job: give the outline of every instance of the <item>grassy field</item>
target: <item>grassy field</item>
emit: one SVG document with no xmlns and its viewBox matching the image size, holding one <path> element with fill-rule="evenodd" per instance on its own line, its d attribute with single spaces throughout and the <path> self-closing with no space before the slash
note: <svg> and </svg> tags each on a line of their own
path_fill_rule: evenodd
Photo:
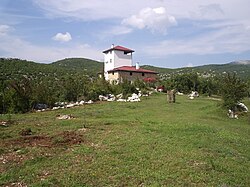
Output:
<svg viewBox="0 0 250 187">
<path fill-rule="evenodd" d="M 11 119 L 12 123 L 7 127 L 0 126 L 0 186 L 123 186 L 250 186 L 250 118 L 249 114 L 236 119 L 228 119 L 225 112 L 219 106 L 220 102 L 204 96 L 194 100 L 188 100 L 186 96 L 178 96 L 175 104 L 166 103 L 166 95 L 159 94 L 143 99 L 141 103 L 101 103 L 68 109 L 38 113 L 33 113 L 8 116 L 1 116 L 0 121 Z M 55 117 L 59 114 L 71 114 L 76 118 L 68 120 L 59 120 Z M 31 128 L 31 135 L 21 135 L 27 128 Z M 250 101 L 245 102 L 250 109 Z"/>
</svg>

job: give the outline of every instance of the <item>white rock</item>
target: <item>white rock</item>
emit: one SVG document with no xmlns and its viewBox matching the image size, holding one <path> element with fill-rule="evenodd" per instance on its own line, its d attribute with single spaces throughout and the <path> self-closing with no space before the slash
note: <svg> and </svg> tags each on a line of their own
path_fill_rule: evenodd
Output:
<svg viewBox="0 0 250 187">
<path fill-rule="evenodd" d="M 121 102 L 126 102 L 128 100 L 124 99 L 119 99 L 116 101 Z"/>
<path fill-rule="evenodd" d="M 91 100 L 90 100 L 86 103 L 89 104 L 95 103 Z"/>
<path fill-rule="evenodd" d="M 70 104 L 66 105 L 66 108 L 71 108 L 75 106 L 74 102 L 73 104 Z"/>
<path fill-rule="evenodd" d="M 82 101 L 81 100 L 79 104 L 82 105 L 85 103 L 83 100 Z"/>
</svg>

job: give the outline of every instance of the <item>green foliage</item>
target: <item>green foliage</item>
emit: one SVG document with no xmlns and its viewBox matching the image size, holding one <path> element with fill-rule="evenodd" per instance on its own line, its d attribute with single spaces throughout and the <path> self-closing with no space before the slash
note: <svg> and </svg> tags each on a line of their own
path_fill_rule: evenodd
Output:
<svg viewBox="0 0 250 187">
<path fill-rule="evenodd" d="M 244 82 L 234 74 L 226 74 L 226 75 L 222 77 L 220 86 L 221 88 L 221 92 L 222 98 L 224 103 L 223 104 L 225 107 L 234 111 L 235 111 L 235 107 L 239 101 L 240 102 L 246 95 L 247 91 L 247 86 L 245 82 Z"/>
<path fill-rule="evenodd" d="M 175 75 L 165 81 L 162 81 L 163 84 L 166 90 L 175 89 L 178 91 L 185 93 L 188 93 L 195 90 L 198 90 L 199 83 L 199 79 L 197 74 L 195 73 L 189 73 L 185 74 Z"/>
<path fill-rule="evenodd" d="M 118 89 L 119 93 L 122 93 L 124 98 L 126 98 L 133 93 L 138 93 L 137 89 L 136 91 L 136 86 L 132 83 L 127 80 L 122 81 L 124 82 L 118 84 L 117 87 L 117 91 Z"/>
<path fill-rule="evenodd" d="M 73 72 L 82 72 L 82 74 L 86 74 L 92 76 L 97 76 L 97 73 L 101 73 L 103 70 L 103 63 L 98 62 L 93 60 L 82 58 L 68 58 L 66 59 L 60 60 L 52 63 L 51 65 L 55 67 L 58 67 L 63 68 L 69 70 Z"/>
<path fill-rule="evenodd" d="M 161 86 L 164 85 L 165 90 L 175 89 L 180 92 L 189 93 L 193 90 L 195 90 L 202 94 L 208 95 L 219 94 L 219 86 L 217 76 L 212 76 L 208 73 L 214 72 L 213 67 L 219 67 L 220 72 L 224 67 L 230 67 L 229 69 L 236 67 L 239 69 L 243 66 L 245 67 L 245 72 L 248 72 L 248 65 L 238 65 L 231 64 L 218 66 L 208 66 L 193 68 L 183 68 L 174 70 L 157 68 L 149 66 L 142 67 L 147 69 L 151 69 L 162 73 L 166 70 L 170 76 L 164 79 L 162 78 L 152 83 L 151 82 L 147 83 L 139 80 L 134 81 L 132 85 L 128 80 L 118 84 L 111 85 L 102 79 L 97 79 L 97 72 L 102 72 L 103 68 L 103 63 L 87 59 L 79 58 L 73 58 L 61 60 L 50 64 L 40 64 L 29 61 L 17 59 L 6 59 L 0 58 L 0 113 L 7 113 L 26 112 L 31 110 L 37 103 L 46 104 L 50 107 L 52 107 L 56 101 L 65 101 L 94 100 L 98 100 L 99 95 L 113 94 L 116 95 L 122 93 L 124 97 L 126 97 L 133 93 L 137 93 L 136 87 L 138 88 L 144 93 L 146 93 L 149 87 Z M 206 70 L 208 72 L 207 76 L 203 76 L 204 74 L 197 73 L 197 68 Z M 249 86 L 248 89 L 248 94 L 250 95 Z M 205 69 L 210 68 L 210 70 Z"/>
<path fill-rule="evenodd" d="M 97 79 L 93 81 L 92 82 L 89 86 L 89 91 L 86 96 L 87 96 L 88 101 L 90 99 L 95 101 L 98 100 L 99 96 L 100 95 L 104 95 L 112 93 L 111 85 L 106 81 L 104 79 L 98 78 L 100 79 Z"/>
<path fill-rule="evenodd" d="M 247 94 L 250 99 L 250 78 L 247 82 Z"/>
<path fill-rule="evenodd" d="M 219 94 L 219 86 L 218 81 L 216 77 L 214 78 L 208 77 L 210 78 L 199 78 L 198 92 L 205 95 L 210 96 L 214 94 L 217 95 Z"/>
<path fill-rule="evenodd" d="M 14 109 L 14 112 L 28 112 L 32 107 L 32 88 L 31 83 L 29 79 L 25 77 L 21 77 L 23 78 L 19 81 L 12 81 L 9 86 L 9 87 L 15 91 L 12 98 L 13 100 L 12 104 L 11 108 Z"/>
<path fill-rule="evenodd" d="M 217 76 L 225 72 L 231 73 L 236 72 L 239 77 L 245 80 L 249 79 L 250 77 L 250 61 L 246 61 L 249 62 L 245 64 L 239 63 L 233 63 L 235 62 L 224 64 L 213 64 L 201 66 L 193 67 L 175 68 L 177 69 L 162 68 L 151 66 L 142 66 L 142 68 L 155 71 L 160 73 L 160 76 L 164 78 L 165 77 L 169 78 L 172 76 L 176 75 L 194 73 L 192 72 L 198 73 L 205 76 Z"/>
<path fill-rule="evenodd" d="M 57 95 L 57 91 L 56 88 L 57 88 L 55 84 L 51 84 L 50 82 L 39 82 L 41 83 L 34 84 L 33 87 L 33 96 L 34 104 L 43 103 L 47 104 L 50 107 L 52 107 L 57 100 L 56 95 Z"/>
</svg>

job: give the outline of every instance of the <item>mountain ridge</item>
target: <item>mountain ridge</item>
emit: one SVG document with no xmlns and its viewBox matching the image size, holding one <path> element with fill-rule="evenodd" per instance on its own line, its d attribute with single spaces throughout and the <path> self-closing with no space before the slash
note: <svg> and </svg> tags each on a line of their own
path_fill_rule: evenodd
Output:
<svg viewBox="0 0 250 187">
<path fill-rule="evenodd" d="M 96 77 L 98 73 L 102 73 L 104 64 L 105 63 L 96 61 L 91 59 L 81 58 L 68 58 L 60 60 L 47 64 L 43 64 L 32 61 L 23 60 L 19 59 L 4 58 L 0 58 L 0 76 L 5 79 L 11 79 L 26 75 L 30 77 L 42 76 L 46 76 L 48 77 L 53 76 L 74 75 L 75 73 L 87 75 L 92 77 Z M 202 74 L 209 74 L 214 75 L 229 72 L 233 72 L 238 74 L 241 78 L 246 79 L 250 79 L 250 60 L 241 60 L 237 61 L 233 61 L 225 64 L 211 64 L 193 67 L 173 68 L 175 69 L 167 68 L 157 67 L 149 65 L 145 65 L 141 66 L 142 68 L 155 71 L 159 73 L 162 76 L 166 75 L 166 77 L 176 74 L 182 73 L 187 73 L 196 72 Z"/>
</svg>

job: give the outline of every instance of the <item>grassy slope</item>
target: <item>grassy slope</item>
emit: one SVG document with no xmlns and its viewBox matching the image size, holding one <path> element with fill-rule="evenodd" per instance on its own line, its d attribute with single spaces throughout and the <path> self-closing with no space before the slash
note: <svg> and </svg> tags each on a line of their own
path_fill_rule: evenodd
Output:
<svg viewBox="0 0 250 187">
<path fill-rule="evenodd" d="M 177 96 L 177 104 L 167 104 L 165 95 L 156 95 L 144 100 L 140 103 L 102 103 L 70 109 L 40 113 L 35 113 L 11 116 L 17 122 L 9 127 L 1 127 L 0 136 L 1 153 L 0 172 L 0 186 L 16 182 L 37 186 L 147 186 L 250 186 L 249 176 L 250 170 L 250 150 L 249 145 L 250 131 L 249 116 L 244 116 L 237 120 L 228 119 L 225 114 L 218 106 L 218 101 L 200 97 L 196 100 L 189 100 L 184 96 Z M 60 137 L 56 137 L 60 132 L 68 130 L 81 134 L 84 139 L 83 144 L 57 146 L 48 148 L 39 146 L 23 146 L 19 144 L 8 146 L 4 143 L 20 137 L 18 132 L 25 127 L 30 127 L 36 135 L 44 135 L 54 137 L 53 141 L 60 141 Z M 72 114 L 77 118 L 65 121 L 55 119 L 56 114 Z M 12 155 L 14 158 L 8 160 L 6 155 Z M 3 158 L 7 159 L 8 163 L 2 164 Z M 86 126 L 86 132 L 78 131 Z M 18 158 L 23 158 L 18 162 Z"/>
</svg>

